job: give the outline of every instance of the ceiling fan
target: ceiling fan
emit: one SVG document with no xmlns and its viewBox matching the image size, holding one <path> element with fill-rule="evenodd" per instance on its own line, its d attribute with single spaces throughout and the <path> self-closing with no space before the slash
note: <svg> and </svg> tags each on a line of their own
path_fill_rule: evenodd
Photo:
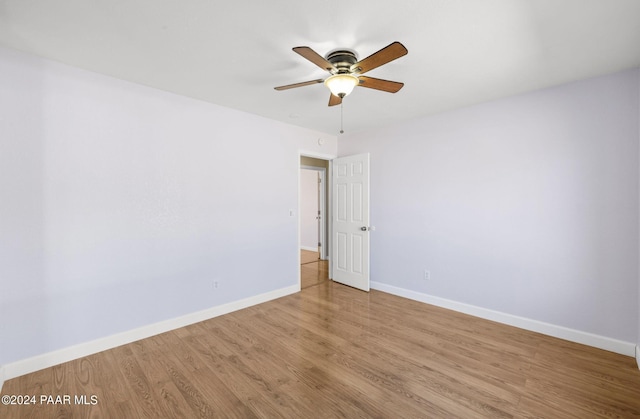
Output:
<svg viewBox="0 0 640 419">
<path fill-rule="evenodd" d="M 362 60 L 358 61 L 355 52 L 347 49 L 334 50 L 323 57 L 307 46 L 296 47 L 292 50 L 332 75 L 327 78 L 314 80 L 277 87 L 274 89 L 279 91 L 321 83 L 325 84 L 331 91 L 329 106 L 341 104 L 344 97 L 351 93 L 356 86 L 365 87 L 392 93 L 396 93 L 403 87 L 404 83 L 375 78 L 361 75 L 367 72 L 403 56 L 409 52 L 400 42 L 394 42 Z"/>
</svg>

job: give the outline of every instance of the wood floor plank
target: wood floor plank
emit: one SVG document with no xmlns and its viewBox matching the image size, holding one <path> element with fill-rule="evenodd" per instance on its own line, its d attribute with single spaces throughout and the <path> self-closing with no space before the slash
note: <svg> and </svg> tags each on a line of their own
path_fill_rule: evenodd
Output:
<svg viewBox="0 0 640 419">
<path fill-rule="evenodd" d="M 163 405 L 163 410 L 181 417 L 188 417 L 202 411 L 207 411 L 202 401 L 204 398 L 196 399 L 192 398 L 186 399 L 185 394 L 176 384 L 170 374 L 171 370 L 166 367 L 166 363 L 162 364 L 163 352 L 163 348 L 157 344 L 158 339 L 147 339 L 142 341 L 136 342 L 130 345 L 136 359 L 148 377 L 151 389 L 153 392 L 153 398 Z"/>
<path fill-rule="evenodd" d="M 301 261 L 300 272 L 301 288 L 304 289 L 320 284 L 328 280 L 328 261 L 319 259 L 319 253 L 303 250 L 301 250 Z"/>
<path fill-rule="evenodd" d="M 195 355 L 208 368 L 199 368 L 194 372 L 202 381 L 206 380 L 206 369 L 212 371 L 208 374 L 214 375 L 219 378 L 232 398 L 236 399 L 242 403 L 242 410 L 250 412 L 250 416 L 263 417 L 274 417 L 278 415 L 277 410 L 269 402 L 266 395 L 254 387 L 251 377 L 242 373 L 247 370 L 238 372 L 238 364 L 242 362 L 239 354 L 232 351 L 224 352 L 225 345 L 220 343 L 220 339 L 216 339 L 216 346 L 211 346 L 206 339 L 201 335 L 186 342 Z"/>
<path fill-rule="evenodd" d="M 189 327 L 191 334 L 180 339 L 172 333 L 161 334 L 165 348 L 164 355 L 160 357 L 163 367 L 184 397 L 197 412 L 199 417 L 219 417 L 225 415 L 229 417 L 256 417 L 255 413 L 244 403 L 215 370 L 214 364 L 207 362 L 195 348 L 193 343 L 197 338 L 198 325 L 193 325 Z"/>
<path fill-rule="evenodd" d="M 169 414 L 163 408 L 161 404 L 154 396 L 154 392 L 149 381 L 149 376 L 140 365 L 133 352 L 132 348 L 141 343 L 135 343 L 133 344 L 121 346 L 113 349 L 114 357 L 118 359 L 119 369 L 124 377 L 129 389 L 139 402 L 136 406 L 138 410 L 138 415 L 142 417 L 165 417 Z"/>
<path fill-rule="evenodd" d="M 507 418 L 640 417 L 640 372 L 632 358 L 476 318 L 376 291 L 366 293 L 329 281 L 324 280 L 288 296 L 7 381 L 1 394 L 74 395 L 98 397 L 98 404 L 0 405 L 0 418 L 196 417 L 267 418 L 279 417 L 350 418 L 362 417 Z"/>
<path fill-rule="evenodd" d="M 234 394 L 225 382 L 209 370 L 196 370 L 187 375 L 179 363 L 174 363 L 175 359 L 162 358 L 163 367 L 170 375 L 175 385 L 196 414 L 195 417 L 206 418 L 214 417 L 247 418 L 256 417 L 254 412 Z"/>
</svg>

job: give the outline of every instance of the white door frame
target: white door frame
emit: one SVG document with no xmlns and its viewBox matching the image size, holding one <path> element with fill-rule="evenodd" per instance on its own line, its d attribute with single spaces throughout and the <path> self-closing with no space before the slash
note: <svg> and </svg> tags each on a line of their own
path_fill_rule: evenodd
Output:
<svg viewBox="0 0 640 419">
<path fill-rule="evenodd" d="M 299 150 L 296 167 L 298 167 L 298 208 L 297 213 L 299 213 L 301 207 L 300 200 L 301 193 L 300 192 L 300 171 L 302 167 L 300 163 L 300 159 L 302 156 L 314 158 L 328 161 L 328 169 L 325 180 L 328 186 L 328 190 L 326 195 L 328 212 L 325 215 L 325 220 L 330 232 L 332 229 L 331 221 L 332 201 L 332 179 L 331 175 L 332 169 L 332 160 L 336 158 L 337 155 L 322 153 L 314 151 Z M 330 249 L 332 248 L 332 234 L 328 234 L 326 237 L 326 243 L 325 250 L 328 261 L 329 280 L 332 278 L 332 261 Z M 298 241 L 296 258 L 298 271 L 300 271 L 300 262 L 301 224 L 299 215 L 298 217 L 297 236 Z M 299 273 L 298 277 L 299 285 L 301 284 L 301 277 Z"/>
</svg>

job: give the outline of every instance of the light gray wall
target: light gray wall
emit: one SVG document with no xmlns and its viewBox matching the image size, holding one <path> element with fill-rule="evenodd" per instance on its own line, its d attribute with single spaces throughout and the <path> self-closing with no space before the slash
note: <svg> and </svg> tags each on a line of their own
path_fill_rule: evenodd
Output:
<svg viewBox="0 0 640 419">
<path fill-rule="evenodd" d="M 377 131 L 346 134 L 339 140 L 339 155 L 371 152 L 371 223 L 378 229 L 371 234 L 371 277 L 372 281 L 619 340 L 636 343 L 639 330 L 638 306 L 639 134 L 639 73 L 636 69 L 415 120 Z M 424 269 L 431 271 L 431 280 L 423 280 Z"/>
<path fill-rule="evenodd" d="M 61 65 L 0 47 L 0 365 L 203 310 L 221 304 L 299 284 L 297 217 L 298 193 L 299 150 L 335 155 L 337 139 L 323 134 Z M 320 137 L 325 139 L 323 147 L 317 144 Z"/>
</svg>

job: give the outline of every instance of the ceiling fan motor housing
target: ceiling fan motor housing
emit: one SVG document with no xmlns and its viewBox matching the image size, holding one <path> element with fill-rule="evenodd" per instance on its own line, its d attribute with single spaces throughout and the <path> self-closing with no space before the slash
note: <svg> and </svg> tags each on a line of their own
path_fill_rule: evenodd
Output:
<svg viewBox="0 0 640 419">
<path fill-rule="evenodd" d="M 337 74 L 352 73 L 351 67 L 358 62 L 357 56 L 354 51 L 343 49 L 338 49 L 340 50 L 335 50 L 327 54 L 325 58 L 338 69 Z"/>
</svg>

